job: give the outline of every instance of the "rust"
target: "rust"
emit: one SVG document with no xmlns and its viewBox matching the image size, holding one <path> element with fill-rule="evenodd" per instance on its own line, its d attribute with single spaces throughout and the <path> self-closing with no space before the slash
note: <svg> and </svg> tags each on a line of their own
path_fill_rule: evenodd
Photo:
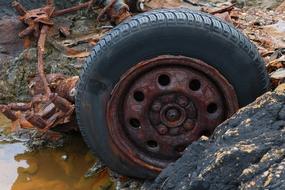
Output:
<svg viewBox="0 0 285 190">
<path fill-rule="evenodd" d="M 53 24 L 52 20 L 50 18 L 51 14 L 53 13 L 55 8 L 52 6 L 45 6 L 45 7 L 37 9 L 26 11 L 24 15 L 20 17 L 20 20 L 25 23 L 28 27 L 26 29 L 19 33 L 19 37 L 21 37 L 21 38 L 32 34 L 36 37 L 38 37 L 40 28 L 39 24 L 47 25 L 52 26 Z M 19 12 L 20 16 L 22 13 L 23 12 L 17 9 L 15 9 Z M 15 3 L 13 4 L 19 4 L 17 3 L 19 2 Z"/>
<path fill-rule="evenodd" d="M 26 111 L 30 110 L 32 106 L 31 103 L 11 103 L 9 105 L 8 103 L 8 107 L 12 110 L 17 111 Z"/>
<path fill-rule="evenodd" d="M 44 94 L 45 91 L 44 90 L 43 84 L 40 77 L 39 76 L 36 76 L 30 81 L 29 86 L 30 93 L 32 96 L 41 95 L 39 94 Z M 46 75 L 46 77 L 50 88 L 53 92 L 55 90 L 61 81 L 65 80 L 67 77 L 64 75 L 60 73 L 52 73 L 54 74 L 50 74 Z"/>
<path fill-rule="evenodd" d="M 34 128 L 34 126 L 28 121 L 24 118 L 20 118 L 19 121 L 20 127 L 26 129 Z"/>
<path fill-rule="evenodd" d="M 36 114 L 30 114 L 32 113 L 29 114 L 26 116 L 26 120 L 34 126 L 38 128 L 43 129 L 47 126 L 47 122 L 40 116 Z"/>
<path fill-rule="evenodd" d="M 229 117 L 238 109 L 238 102 L 234 89 L 229 83 L 217 70 L 205 63 L 199 60 L 181 56 L 171 56 L 165 55 L 139 63 L 123 75 L 113 91 L 107 106 L 107 116 L 106 120 L 111 137 L 120 153 L 125 158 L 153 171 L 159 171 L 171 162 L 180 157 L 185 147 L 202 136 L 211 134 L 217 125 Z"/>
<path fill-rule="evenodd" d="M 47 130 L 59 124 L 69 122 L 73 114 L 74 106 L 74 99 L 76 92 L 75 87 L 79 77 L 67 77 L 61 74 L 45 74 L 45 64 L 44 60 L 45 46 L 49 31 L 54 25 L 53 18 L 59 16 L 77 11 L 83 9 L 89 9 L 94 5 L 103 8 L 98 16 L 98 21 L 104 21 L 108 20 L 114 23 L 119 23 L 131 16 L 129 8 L 133 8 L 138 5 L 139 1 L 119 0 L 90 0 L 62 10 L 55 10 L 54 0 L 47 0 L 45 6 L 31 10 L 27 10 L 23 5 L 16 1 L 11 4 L 20 15 L 19 19 L 28 26 L 19 33 L 19 37 L 24 38 L 26 42 L 30 42 L 31 37 L 37 37 L 38 60 L 37 65 L 38 75 L 32 80 L 29 86 L 30 92 L 33 97 L 31 102 L 27 103 L 14 103 L 1 107 L 1 111 L 10 119 L 14 121 L 19 120 L 21 125 L 27 128 L 32 126 L 42 129 Z M 185 133 L 186 130 L 192 129 L 195 124 L 188 116 L 186 113 L 191 113 L 192 117 L 196 116 L 198 111 L 191 100 L 182 93 L 175 103 L 170 94 L 158 97 L 156 101 L 150 103 L 153 113 L 150 117 L 150 121 L 154 123 L 162 122 L 156 130 L 163 135 L 176 135 Z M 79 52 L 71 48 L 65 47 L 58 48 L 69 56 L 82 57 L 87 56 L 87 52 Z M 70 35 L 69 27 L 59 26 L 59 30 L 62 35 L 66 36 Z M 222 9 L 210 12 L 216 14 L 226 12 L 232 10 L 233 6 L 229 6 Z M 176 129 L 176 125 L 182 125 L 185 121 L 185 129 Z M 168 101 L 168 105 L 163 101 Z M 185 110 L 186 105 L 189 107 Z"/>
<path fill-rule="evenodd" d="M 27 103 L 13 103 L 6 105 L 0 105 L 0 111 L 9 119 L 15 122 L 19 121 L 20 126 L 23 128 L 27 128 L 36 127 L 45 131 L 59 124 L 67 123 L 74 120 L 72 117 L 74 117 L 74 99 L 76 92 L 75 86 L 79 78 L 77 77 L 68 77 L 58 73 L 45 75 L 45 64 L 44 60 L 45 46 L 49 31 L 50 28 L 54 26 L 53 18 L 59 16 L 77 11 L 83 9 L 89 9 L 94 5 L 105 7 L 99 15 L 98 20 L 102 17 L 105 17 L 109 19 L 113 22 L 118 23 L 130 16 L 128 5 L 122 0 L 106 0 L 98 1 L 92 0 L 61 10 L 55 10 L 54 0 L 47 0 L 45 6 L 36 9 L 28 10 L 20 3 L 15 1 L 11 4 L 20 16 L 19 18 L 26 26 L 26 28 L 18 34 L 20 38 L 24 38 L 26 43 L 25 47 L 29 47 L 31 37 L 36 37 L 37 41 L 38 58 L 37 67 L 38 74 L 29 84 L 30 93 L 33 97 L 31 102 Z M 80 52 L 66 47 L 65 50 L 68 55 L 77 56 L 87 56 L 86 52 Z M 65 36 L 71 35 L 69 29 L 60 25 L 59 30 Z M 69 128 L 74 130 L 74 125 Z"/>
<path fill-rule="evenodd" d="M 2 112 L 6 117 L 12 121 L 14 121 L 18 120 L 18 118 L 14 112 L 7 106 L 3 105 L 0 105 L 0 112 Z"/>
<path fill-rule="evenodd" d="M 50 94 L 50 99 L 55 105 L 59 110 L 65 113 L 69 113 L 73 108 L 72 104 L 67 100 L 66 99 L 61 97 L 56 94 Z"/>
<path fill-rule="evenodd" d="M 30 34 L 35 30 L 35 26 L 31 24 L 29 25 L 31 26 L 29 26 L 25 29 L 19 33 L 19 37 L 22 38 L 29 35 Z"/>
<path fill-rule="evenodd" d="M 71 77 L 66 79 L 66 80 L 61 81 L 57 86 L 55 90 L 56 93 L 60 96 L 74 103 L 74 101 L 76 93 L 76 88 L 75 88 L 77 83 L 79 79 L 79 77 L 77 76 L 73 77 Z"/>
<path fill-rule="evenodd" d="M 15 1 L 11 3 L 13 4 L 12 5 L 14 9 L 18 12 L 20 16 L 24 16 L 27 12 L 27 11 L 19 2 Z"/>
<path fill-rule="evenodd" d="M 48 29 L 49 31 L 49 26 L 45 25 L 44 25 L 41 30 L 40 39 L 39 37 L 38 44 L 38 73 L 43 83 L 45 93 L 46 97 L 47 95 L 48 97 L 51 92 L 51 91 L 48 84 L 45 74 L 44 69 L 44 62 L 43 58 L 45 49 L 45 43 L 47 35 Z"/>
</svg>

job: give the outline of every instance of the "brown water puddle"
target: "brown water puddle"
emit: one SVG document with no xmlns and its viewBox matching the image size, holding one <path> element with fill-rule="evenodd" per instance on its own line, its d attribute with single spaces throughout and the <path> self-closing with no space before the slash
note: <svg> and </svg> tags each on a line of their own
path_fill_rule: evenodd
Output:
<svg viewBox="0 0 285 190">
<path fill-rule="evenodd" d="M 21 143 L 10 143 L 0 142 L 0 189 L 3 190 L 72 190 L 89 190 L 114 189 L 113 183 L 110 179 L 107 171 L 103 171 L 97 175 L 87 178 L 83 176 L 95 162 L 95 158 L 91 154 L 79 135 L 71 138 L 70 139 L 63 148 L 58 148 L 54 149 L 46 148 L 32 152 L 28 152 L 26 147 Z M 11 124 L 0 114 L 0 128 L 9 126 Z"/>
</svg>

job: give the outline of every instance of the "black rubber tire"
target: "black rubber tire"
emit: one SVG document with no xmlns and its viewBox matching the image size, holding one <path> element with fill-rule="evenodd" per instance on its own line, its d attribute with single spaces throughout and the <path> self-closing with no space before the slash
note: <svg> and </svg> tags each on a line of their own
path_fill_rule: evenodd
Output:
<svg viewBox="0 0 285 190">
<path fill-rule="evenodd" d="M 141 178 L 153 178 L 158 174 L 145 169 L 129 161 L 124 160 L 118 153 L 110 138 L 106 123 L 106 104 L 110 96 L 110 92 L 125 72 L 136 64 L 144 60 L 156 57 L 160 55 L 181 55 L 199 59 L 214 67 L 222 73 L 227 80 L 234 86 L 240 106 L 244 106 L 252 102 L 259 96 L 268 90 L 269 82 L 264 62 L 253 44 L 240 32 L 231 25 L 217 18 L 210 15 L 185 9 L 164 9 L 160 10 L 156 10 L 135 16 L 127 20 L 115 28 L 103 37 L 93 49 L 90 57 L 88 57 L 81 75 L 76 100 L 76 110 L 79 126 L 85 141 L 98 157 L 112 169 L 124 175 Z"/>
</svg>

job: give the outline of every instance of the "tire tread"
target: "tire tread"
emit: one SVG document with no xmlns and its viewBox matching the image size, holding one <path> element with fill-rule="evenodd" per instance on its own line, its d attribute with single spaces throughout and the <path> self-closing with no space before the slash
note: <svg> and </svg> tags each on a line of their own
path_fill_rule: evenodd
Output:
<svg viewBox="0 0 285 190">
<path fill-rule="evenodd" d="M 123 39 L 131 33 L 143 28 L 159 27 L 161 25 L 174 26 L 180 24 L 194 25 L 202 29 L 209 31 L 209 27 L 212 32 L 238 47 L 249 55 L 253 59 L 252 64 L 255 64 L 259 74 L 258 79 L 262 85 L 264 91 L 268 90 L 269 82 L 266 72 L 264 60 L 260 57 L 256 48 L 246 37 L 246 36 L 232 26 L 232 25 L 205 13 L 198 12 L 183 8 L 178 8 L 180 9 L 155 10 L 135 16 L 125 21 L 104 36 L 92 50 L 91 55 L 87 58 L 82 70 L 79 83 L 77 87 L 76 105 L 76 110 L 77 120 L 84 140 L 91 150 L 96 149 L 96 148 L 92 147 L 88 140 L 88 135 L 82 125 L 81 117 L 77 117 L 81 111 L 81 98 L 80 94 L 84 92 L 86 88 L 86 84 L 91 73 L 90 73 L 98 56 L 103 52 L 101 51 L 107 49 L 112 45 Z"/>
</svg>

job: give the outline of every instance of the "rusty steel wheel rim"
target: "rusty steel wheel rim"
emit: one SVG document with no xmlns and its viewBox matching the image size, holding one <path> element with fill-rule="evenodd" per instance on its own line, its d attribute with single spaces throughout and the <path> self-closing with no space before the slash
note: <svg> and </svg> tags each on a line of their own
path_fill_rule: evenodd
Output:
<svg viewBox="0 0 285 190">
<path fill-rule="evenodd" d="M 181 56 L 172 56 L 164 55 L 137 64 L 124 74 L 113 90 L 107 106 L 107 123 L 111 138 L 117 148 L 119 154 L 128 160 L 130 160 L 141 166 L 154 171 L 159 171 L 169 163 L 180 157 L 186 146 L 198 139 L 203 135 L 210 135 L 216 126 L 232 115 L 238 108 L 238 102 L 234 89 L 224 77 L 214 68 L 199 60 Z"/>
</svg>

